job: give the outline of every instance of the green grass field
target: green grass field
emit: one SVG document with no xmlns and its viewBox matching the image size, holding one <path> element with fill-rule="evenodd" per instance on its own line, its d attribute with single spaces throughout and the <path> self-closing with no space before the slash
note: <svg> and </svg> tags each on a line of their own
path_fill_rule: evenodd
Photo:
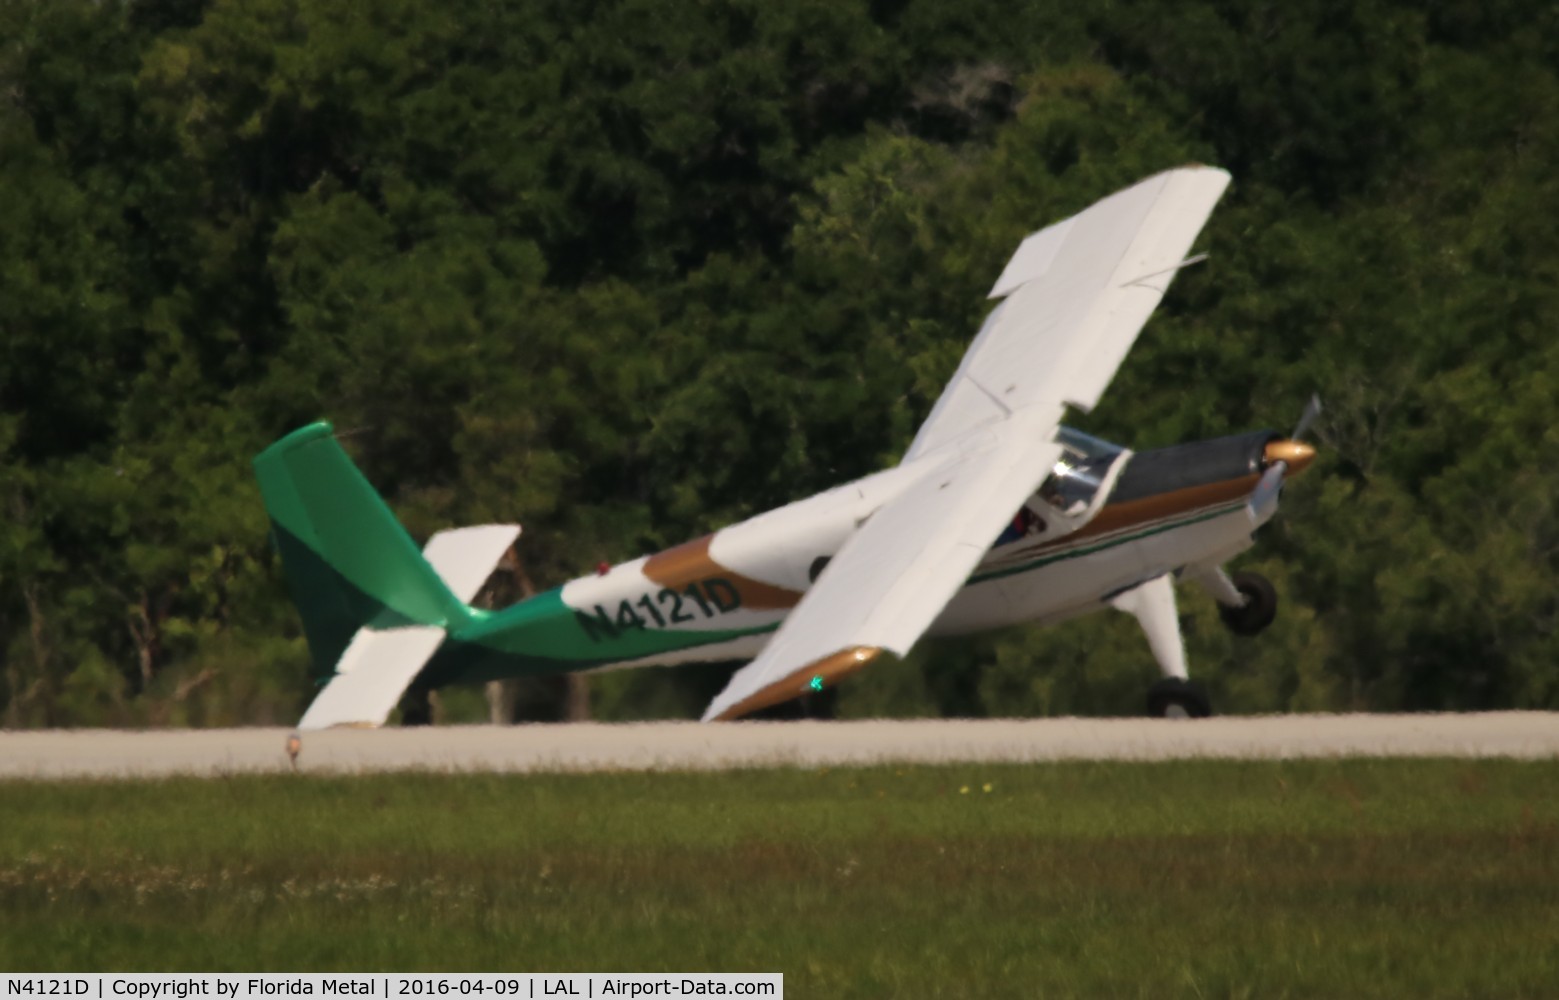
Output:
<svg viewBox="0 0 1559 1000">
<path fill-rule="evenodd" d="M 790 997 L 1328 996 L 1559 996 L 1559 762 L 1345 761 L 921 767 L 651 775 L 264 777 L 125 783 L 0 783 L 0 968 L 8 971 L 341 970 L 591 971 L 784 971 Z"/>
</svg>

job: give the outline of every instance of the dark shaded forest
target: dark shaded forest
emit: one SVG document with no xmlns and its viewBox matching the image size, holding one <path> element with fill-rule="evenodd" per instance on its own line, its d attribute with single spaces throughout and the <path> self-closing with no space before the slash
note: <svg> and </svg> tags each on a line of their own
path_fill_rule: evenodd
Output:
<svg viewBox="0 0 1559 1000">
<path fill-rule="evenodd" d="M 895 462 L 979 325 L 989 284 L 1021 237 L 1155 171 L 1192 161 L 1227 167 L 1235 181 L 1198 244 L 1212 259 L 1182 275 L 1084 429 L 1138 448 L 1294 422 L 1312 390 L 1328 405 L 1313 435 L 1322 452 L 1241 564 L 1273 577 L 1285 600 L 1277 625 L 1257 640 L 1229 637 L 1204 593 L 1181 590 L 1190 661 L 1223 712 L 1559 706 L 1559 8 L 1550 2 L 1173 2 L 730 0 L 443 0 L 9 0 L 0 7 L 0 716 L 4 726 L 292 722 L 312 695 L 300 623 L 286 596 L 249 462 L 269 441 L 325 417 L 417 538 L 453 524 L 519 520 L 524 577 L 539 588 L 698 534 Z M 1156 671 L 1136 624 L 1111 612 L 1064 626 L 930 644 L 845 685 L 841 715 L 1132 714 Z M 712 687 L 709 670 L 631 672 L 590 678 L 597 718 L 692 716 Z"/>
</svg>

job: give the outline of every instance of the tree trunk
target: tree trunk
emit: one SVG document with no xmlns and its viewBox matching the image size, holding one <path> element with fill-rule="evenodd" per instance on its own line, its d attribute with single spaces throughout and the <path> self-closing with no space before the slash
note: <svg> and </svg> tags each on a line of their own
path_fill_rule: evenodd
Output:
<svg viewBox="0 0 1559 1000">
<path fill-rule="evenodd" d="M 485 689 L 490 724 L 509 725 L 521 721 L 521 716 L 531 720 L 577 722 L 590 720 L 589 689 L 585 675 L 574 673 L 558 678 L 542 678 L 530 680 L 509 679 L 489 682 Z M 520 600 L 532 597 L 537 591 L 517 550 L 511 547 L 499 564 L 499 572 L 507 571 L 510 584 Z M 539 694 L 542 704 L 537 704 Z"/>
<path fill-rule="evenodd" d="M 569 673 L 566 678 L 566 702 L 563 717 L 566 722 L 586 722 L 591 720 L 588 679 L 587 675 L 580 673 Z"/>
<path fill-rule="evenodd" d="M 516 685 L 514 680 L 493 680 L 485 684 L 485 693 L 489 711 L 489 723 L 493 725 L 509 725 L 514 723 L 517 697 Z"/>
</svg>

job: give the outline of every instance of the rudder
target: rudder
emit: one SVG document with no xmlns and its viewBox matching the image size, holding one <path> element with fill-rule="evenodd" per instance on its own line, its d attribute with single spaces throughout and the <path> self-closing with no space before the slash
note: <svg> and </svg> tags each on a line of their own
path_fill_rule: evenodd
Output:
<svg viewBox="0 0 1559 1000">
<path fill-rule="evenodd" d="M 254 459 L 254 467 L 292 597 L 302 618 L 317 676 L 328 678 L 359 627 L 379 630 L 409 625 L 455 627 L 470 620 L 471 610 L 453 594 L 333 436 L 332 425 L 320 421 L 278 440 Z"/>
</svg>

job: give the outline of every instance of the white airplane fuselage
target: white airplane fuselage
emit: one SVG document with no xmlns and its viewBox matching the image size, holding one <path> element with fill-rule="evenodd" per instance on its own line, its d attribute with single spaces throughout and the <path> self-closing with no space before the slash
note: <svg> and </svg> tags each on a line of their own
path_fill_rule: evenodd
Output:
<svg viewBox="0 0 1559 1000">
<path fill-rule="evenodd" d="M 1025 521 L 1003 533 L 928 631 L 934 635 L 954 635 L 1026 623 L 1051 623 L 1104 608 L 1112 598 L 1150 580 L 1191 567 L 1216 567 L 1252 545 L 1252 533 L 1273 511 L 1258 516 L 1247 503 L 1267 463 L 1266 450 L 1280 435 L 1261 432 L 1137 454 L 1124 453 L 1088 511 L 1068 513 L 1040 494 L 1027 503 Z M 735 524 L 695 541 L 577 579 L 544 596 L 589 639 L 588 656 L 571 651 L 574 670 L 598 670 L 754 658 L 831 560 L 871 515 L 924 473 L 912 463 L 885 470 Z M 535 666 L 512 657 L 475 655 L 470 652 L 502 645 L 503 632 L 534 630 L 538 615 L 522 613 L 535 599 L 492 614 L 465 643 L 429 668 L 436 684 L 473 682 L 560 669 L 555 660 Z"/>
<path fill-rule="evenodd" d="M 256 456 L 256 472 L 323 689 L 300 725 L 379 724 L 403 691 L 518 676 L 749 658 L 705 710 L 704 720 L 729 720 L 825 689 L 885 653 L 906 655 L 920 637 L 1059 620 L 1111 605 L 1136 617 L 1166 678 L 1149 690 L 1149 714 L 1209 714 L 1208 698 L 1188 680 L 1172 580 L 1181 573 L 1206 585 L 1235 633 L 1253 635 L 1273 621 L 1277 595 L 1266 579 L 1221 568 L 1276 511 L 1284 477 L 1309 463 L 1314 450 L 1297 440 L 1320 409 L 1314 400 L 1288 440 L 1262 431 L 1134 454 L 1060 425 L 1067 410 L 1092 411 L 1176 273 L 1197 259 L 1189 250 L 1231 179 L 1226 171 L 1195 164 L 1156 173 L 1024 238 L 988 293 L 995 304 L 898 465 L 673 548 L 614 566 L 494 612 L 469 603 L 520 532 L 517 525 L 485 525 L 439 532 L 421 552 L 321 422 L 295 431 Z"/>
</svg>

